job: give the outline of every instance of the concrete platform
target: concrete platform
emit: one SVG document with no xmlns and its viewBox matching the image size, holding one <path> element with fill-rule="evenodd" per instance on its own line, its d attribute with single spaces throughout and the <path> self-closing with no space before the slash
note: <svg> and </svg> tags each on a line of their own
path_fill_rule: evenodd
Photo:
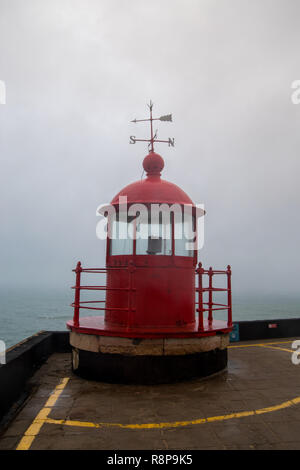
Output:
<svg viewBox="0 0 300 470">
<path fill-rule="evenodd" d="M 0 449 L 126 449 L 155 449 L 300 449 L 300 365 L 294 365 L 291 360 L 293 338 L 275 340 L 244 342 L 229 345 L 228 370 L 211 378 L 193 380 L 188 382 L 153 386 L 108 384 L 84 380 L 71 373 L 71 354 L 57 353 L 52 355 L 31 380 L 33 391 L 20 412 L 0 438 Z"/>
</svg>

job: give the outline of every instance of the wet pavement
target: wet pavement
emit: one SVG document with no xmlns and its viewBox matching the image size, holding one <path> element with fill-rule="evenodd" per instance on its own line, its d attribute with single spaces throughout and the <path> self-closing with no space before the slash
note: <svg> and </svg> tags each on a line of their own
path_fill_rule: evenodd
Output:
<svg viewBox="0 0 300 470">
<path fill-rule="evenodd" d="M 232 343 L 229 349 L 228 370 L 211 378 L 165 385 L 147 386 L 119 385 L 87 381 L 72 374 L 70 366 L 70 354 L 53 354 L 31 380 L 33 391 L 21 410 L 0 438 L 0 449 L 102 449 L 113 450 L 148 449 L 152 450 L 191 449 L 300 449 L 300 366 L 292 363 L 292 339 Z"/>
</svg>

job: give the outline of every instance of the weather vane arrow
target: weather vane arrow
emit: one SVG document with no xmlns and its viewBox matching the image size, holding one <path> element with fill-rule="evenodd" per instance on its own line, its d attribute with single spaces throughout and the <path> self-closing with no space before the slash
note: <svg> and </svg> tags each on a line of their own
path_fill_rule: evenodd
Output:
<svg viewBox="0 0 300 470">
<path fill-rule="evenodd" d="M 166 143 L 170 146 L 174 147 L 175 143 L 173 138 L 168 138 L 168 140 L 161 140 L 157 139 L 157 130 L 154 135 L 153 132 L 153 121 L 159 121 L 172 122 L 172 114 L 164 115 L 158 118 L 153 118 L 152 114 L 153 104 L 151 100 L 148 105 L 150 112 L 150 117 L 146 119 L 135 119 L 130 122 L 134 122 L 133 123 L 149 121 L 150 123 L 150 129 L 151 135 L 150 139 L 138 139 L 134 136 L 130 136 L 130 144 L 134 144 L 137 142 L 149 142 L 148 147 L 151 152 L 154 152 L 154 142 Z"/>
</svg>

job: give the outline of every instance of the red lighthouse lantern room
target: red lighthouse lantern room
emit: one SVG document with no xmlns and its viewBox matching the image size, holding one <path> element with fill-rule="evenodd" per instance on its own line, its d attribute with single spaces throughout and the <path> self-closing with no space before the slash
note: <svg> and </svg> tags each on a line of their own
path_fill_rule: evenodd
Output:
<svg viewBox="0 0 300 470">
<path fill-rule="evenodd" d="M 72 349 L 72 369 L 78 375 L 103 381 L 131 383 L 161 383 L 209 375 L 227 367 L 227 347 L 232 326 L 231 287 L 231 270 L 229 265 L 226 270 L 204 269 L 198 261 L 199 231 L 200 218 L 204 216 L 204 210 L 196 205 L 184 191 L 176 185 L 161 178 L 164 162 L 163 158 L 154 151 L 154 142 L 164 142 L 174 146 L 174 139 L 160 140 L 153 133 L 153 120 L 172 121 L 172 115 L 152 118 L 152 104 L 150 101 L 150 118 L 142 121 L 150 121 L 151 136 L 148 140 L 131 137 L 131 142 L 149 141 L 150 153 L 142 160 L 146 178 L 128 185 L 115 196 L 110 205 L 100 208 L 101 214 L 107 217 L 107 248 L 105 268 L 84 268 L 79 261 L 75 270 L 76 276 L 74 310 L 74 318 L 66 324 L 70 331 L 70 342 Z M 101 298 L 82 299 L 82 291 L 92 291 Z M 82 281 L 90 276 L 97 279 L 96 284 Z M 216 287 L 215 280 L 226 277 L 220 288 Z M 91 311 L 92 316 L 82 316 L 82 309 Z M 223 320 L 215 319 L 221 312 L 225 313 Z M 221 292 L 225 301 L 220 302 L 217 297 Z"/>
</svg>

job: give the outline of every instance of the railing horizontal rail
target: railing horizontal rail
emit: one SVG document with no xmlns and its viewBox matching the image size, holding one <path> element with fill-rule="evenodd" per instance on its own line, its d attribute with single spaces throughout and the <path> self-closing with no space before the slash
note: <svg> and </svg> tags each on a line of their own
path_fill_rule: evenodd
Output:
<svg viewBox="0 0 300 470">
<path fill-rule="evenodd" d="M 228 289 L 227 288 L 223 288 L 205 287 L 207 288 L 202 288 L 202 292 L 208 292 L 212 291 L 210 292 L 219 291 L 228 291 Z"/>
<path fill-rule="evenodd" d="M 133 288 L 132 289 L 124 287 L 125 288 L 114 287 L 116 288 L 111 288 L 104 286 L 82 286 L 76 287 L 78 286 L 73 286 L 72 289 L 87 290 L 96 290 L 103 291 L 101 290 L 110 291 L 122 291 L 137 290 Z"/>
<path fill-rule="evenodd" d="M 81 272 L 90 273 L 105 273 L 109 271 L 120 270 L 127 270 L 130 268 L 126 266 L 121 266 L 123 267 L 116 267 L 98 268 L 83 268 L 82 267 Z M 76 269 L 73 269 L 72 272 L 76 272 Z"/>
<path fill-rule="evenodd" d="M 128 312 L 129 309 L 127 308 L 116 308 L 98 307 L 94 307 L 82 306 L 81 303 L 78 306 L 79 308 L 91 310 L 102 311 L 124 311 Z M 75 303 L 70 305 L 73 307 L 75 307 L 77 306 Z"/>
<path fill-rule="evenodd" d="M 214 303 L 213 301 L 212 305 L 220 306 L 228 308 L 229 306 L 229 305 L 217 303 Z M 203 305 L 209 305 L 209 302 L 203 302 Z"/>
<path fill-rule="evenodd" d="M 228 307 L 221 307 L 217 308 L 206 308 L 200 309 L 204 312 L 208 311 L 208 312 L 212 311 L 223 310 L 228 310 Z M 199 308 L 198 311 L 200 310 Z"/>
<path fill-rule="evenodd" d="M 229 308 L 229 305 L 216 303 L 212 303 L 212 305 L 223 306 L 221 307 Z M 209 305 L 209 302 L 202 302 L 202 305 Z M 200 303 L 198 301 L 197 300 L 195 303 L 196 305 Z"/>
<path fill-rule="evenodd" d="M 213 271 L 213 275 L 218 274 L 227 274 L 227 271 L 220 271 L 222 270 L 217 271 L 213 270 L 212 273 Z M 203 274 L 208 274 L 211 272 L 208 270 L 203 270 L 203 272 L 202 270 Z"/>
</svg>

